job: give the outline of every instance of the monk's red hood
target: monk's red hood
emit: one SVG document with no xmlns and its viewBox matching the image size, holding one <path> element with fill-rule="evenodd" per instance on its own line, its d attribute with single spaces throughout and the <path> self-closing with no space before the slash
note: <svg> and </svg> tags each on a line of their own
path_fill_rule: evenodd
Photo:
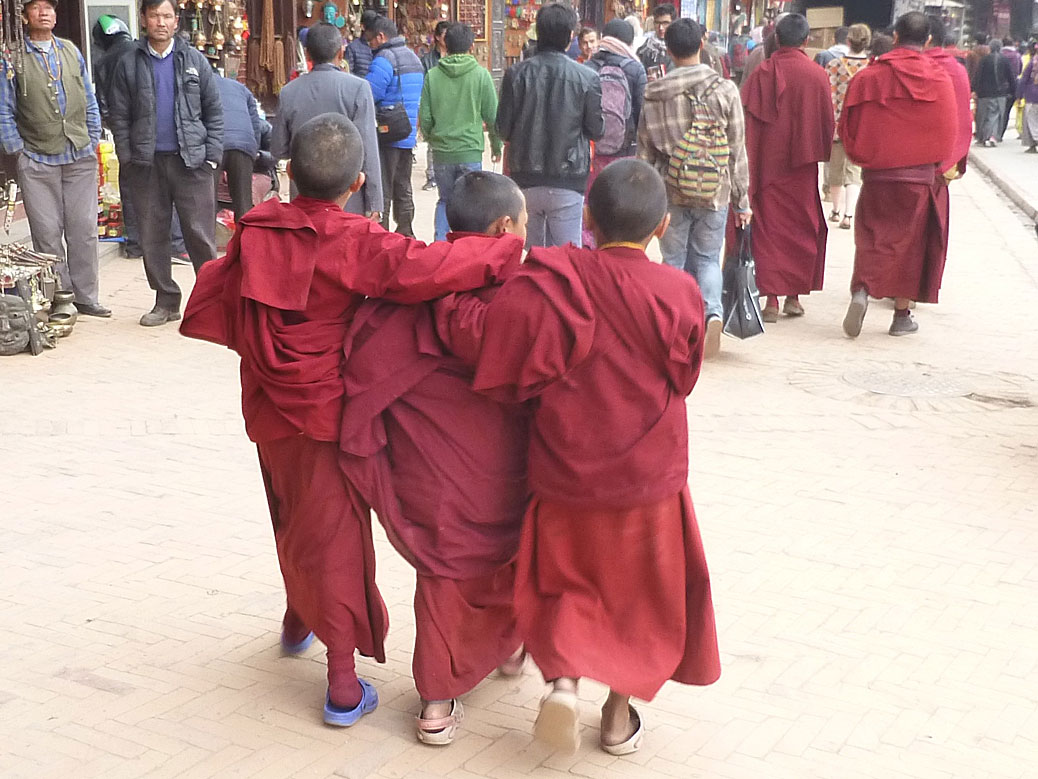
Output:
<svg viewBox="0 0 1038 779">
<path fill-rule="evenodd" d="M 856 91 L 853 96 L 849 92 L 845 107 L 866 102 L 874 102 L 882 104 L 894 100 L 904 100 L 908 99 L 924 102 L 933 102 L 939 98 L 940 91 L 936 82 L 945 78 L 939 64 L 931 57 L 918 50 L 902 47 L 898 47 L 874 61 L 869 67 L 875 69 L 880 69 L 888 76 L 881 80 L 871 79 L 867 82 L 871 88 Z"/>
<path fill-rule="evenodd" d="M 245 228 L 239 232 L 240 244 L 238 255 L 242 271 L 241 295 L 273 308 L 292 311 L 305 310 L 312 283 L 318 251 L 318 232 L 307 212 L 294 204 L 268 200 L 245 214 L 239 222 Z"/>
</svg>

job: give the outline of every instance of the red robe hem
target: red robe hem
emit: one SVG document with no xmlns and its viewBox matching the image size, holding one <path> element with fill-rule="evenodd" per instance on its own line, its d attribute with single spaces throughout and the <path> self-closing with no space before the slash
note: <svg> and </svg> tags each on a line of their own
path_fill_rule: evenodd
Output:
<svg viewBox="0 0 1038 779">
<path fill-rule="evenodd" d="M 594 679 L 623 694 L 651 701 L 667 679 L 694 685 L 709 685 L 719 678 L 721 672 L 707 563 L 687 486 L 679 494 L 655 504 L 631 509 L 582 509 L 534 498 L 526 515 L 517 564 L 515 601 L 521 639 L 546 679 L 569 677 Z"/>
<path fill-rule="evenodd" d="M 388 628 L 388 614 L 375 581 L 375 557 L 369 513 L 358 493 L 340 473 L 337 444 L 297 436 L 258 444 L 260 462 L 274 530 L 277 552 L 290 607 L 329 649 L 329 675 L 333 676 L 332 655 L 342 655 L 351 672 L 353 649 L 385 663 L 384 641 Z"/>
<path fill-rule="evenodd" d="M 949 189 L 940 177 L 934 184 L 925 184 L 890 181 L 865 181 L 857 206 L 855 225 L 855 259 L 850 291 L 865 289 L 870 296 L 878 298 L 893 297 L 928 303 L 937 303 L 947 256 L 949 216 Z"/>
<path fill-rule="evenodd" d="M 417 691 L 423 700 L 446 700 L 458 697 L 470 691 L 516 651 L 520 645 L 513 604 L 515 564 L 509 563 L 490 574 L 472 579 L 460 580 L 418 574 L 414 602 L 416 633 L 412 670 Z"/>
</svg>

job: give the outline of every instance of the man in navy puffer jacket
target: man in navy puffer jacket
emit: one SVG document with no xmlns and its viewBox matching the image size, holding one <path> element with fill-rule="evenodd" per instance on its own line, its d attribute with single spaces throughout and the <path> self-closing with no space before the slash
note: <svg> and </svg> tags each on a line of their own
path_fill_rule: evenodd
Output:
<svg viewBox="0 0 1038 779">
<path fill-rule="evenodd" d="M 389 230 L 391 205 L 395 217 L 398 233 L 413 237 L 412 225 L 414 213 L 411 180 L 413 153 L 416 143 L 419 107 L 424 78 L 424 69 L 418 56 L 407 47 L 394 22 L 386 17 L 378 17 L 368 31 L 370 45 L 375 53 L 367 78 L 372 90 L 376 109 L 403 103 L 411 123 L 411 132 L 407 138 L 394 143 L 380 145 L 384 203 L 382 225 Z"/>
</svg>

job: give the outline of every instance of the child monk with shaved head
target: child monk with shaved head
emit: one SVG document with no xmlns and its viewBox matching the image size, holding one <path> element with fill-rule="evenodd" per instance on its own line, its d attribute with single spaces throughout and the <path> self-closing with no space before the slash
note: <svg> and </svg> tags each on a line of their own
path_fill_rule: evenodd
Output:
<svg viewBox="0 0 1038 779">
<path fill-rule="evenodd" d="M 345 116 L 325 113 L 304 124 L 292 138 L 290 172 L 300 195 L 290 203 L 267 201 L 244 215 L 224 257 L 201 268 L 180 330 L 185 335 L 225 345 L 241 355 L 242 405 L 247 434 L 257 445 L 288 602 L 281 633 L 282 650 L 291 655 L 305 651 L 314 635 L 327 646 L 328 688 L 324 703 L 324 722 L 349 727 L 379 704 L 374 686 L 356 676 L 354 665 L 355 650 L 383 661 L 387 614 L 375 583 L 369 509 L 341 468 L 339 460 L 344 396 L 344 342 L 365 295 L 411 305 L 450 292 L 482 287 L 518 267 L 523 241 L 517 237 L 475 237 L 429 246 L 388 232 L 365 218 L 341 210 L 347 199 L 363 185 L 363 148 L 359 132 Z"/>
<path fill-rule="evenodd" d="M 471 389 L 472 369 L 438 340 L 430 305 L 404 305 L 369 299 L 358 310 L 346 340 L 347 362 L 344 377 L 348 399 L 343 413 L 342 468 L 380 518 L 392 544 L 417 571 L 414 607 L 416 633 L 412 669 L 422 704 L 415 723 L 417 738 L 425 744 L 450 745 L 464 716 L 460 698 L 499 666 L 504 673 L 519 673 L 521 665 L 513 601 L 516 556 L 521 522 L 528 498 L 526 471 L 528 417 L 522 405 L 500 403 Z M 506 241 L 525 237 L 526 209 L 522 193 L 513 181 L 496 173 L 477 171 L 458 179 L 446 209 L 454 244 L 474 235 L 492 235 Z M 493 287 L 469 293 L 482 302 L 493 298 Z M 472 345 L 460 342 L 446 345 L 464 356 Z"/>
<path fill-rule="evenodd" d="M 591 187 L 585 218 L 595 235 L 598 250 L 563 247 L 532 250 L 522 267 L 486 306 L 459 295 L 439 305 L 439 328 L 453 340 L 463 333 L 480 340 L 473 388 L 500 400 L 533 401 L 528 466 L 532 499 L 524 518 L 517 563 L 515 603 L 520 637 L 551 686 L 535 724 L 535 735 L 560 749 L 575 750 L 579 742 L 578 682 L 582 678 L 596 679 L 611 688 L 602 710 L 600 745 L 609 754 L 623 755 L 639 749 L 645 727 L 629 698 L 652 699 L 667 679 L 704 686 L 718 679 L 720 669 L 708 573 L 688 488 L 688 432 L 685 401 L 698 376 L 703 351 L 704 315 L 700 292 L 690 275 L 650 262 L 644 247 L 668 228 L 667 199 L 662 179 L 646 162 L 622 159 L 606 167 Z"/>
</svg>

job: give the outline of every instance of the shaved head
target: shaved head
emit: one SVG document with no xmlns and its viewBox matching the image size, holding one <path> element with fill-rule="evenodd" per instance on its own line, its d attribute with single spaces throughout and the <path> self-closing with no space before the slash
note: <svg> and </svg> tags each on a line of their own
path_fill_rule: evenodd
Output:
<svg viewBox="0 0 1038 779">
<path fill-rule="evenodd" d="M 313 118 L 302 125 L 293 135 L 290 146 L 290 158 L 293 180 L 300 194 L 317 199 L 334 200 L 346 193 L 357 179 L 363 165 L 364 157 L 363 143 L 359 132 L 353 123 L 343 115 L 335 113 L 326 113 Z"/>
</svg>

